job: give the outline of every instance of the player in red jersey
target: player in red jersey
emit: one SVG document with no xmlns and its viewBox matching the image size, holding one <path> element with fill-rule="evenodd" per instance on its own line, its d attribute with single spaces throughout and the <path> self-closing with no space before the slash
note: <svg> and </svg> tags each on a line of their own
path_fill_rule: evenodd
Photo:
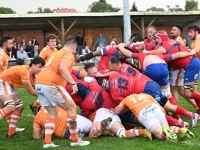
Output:
<svg viewBox="0 0 200 150">
<path fill-rule="evenodd" d="M 109 65 L 108 67 L 109 60 L 113 57 L 118 57 L 120 59 L 125 59 L 125 56 L 121 53 L 123 52 L 118 51 L 117 46 L 110 47 L 108 46 L 106 47 L 105 47 L 100 50 L 86 54 L 86 55 L 80 57 L 79 55 L 76 55 L 76 62 L 87 60 L 88 60 L 96 56 L 101 56 L 100 60 L 98 64 L 98 71 L 102 72 L 102 71 L 104 72 L 105 70 L 109 70 Z"/>
<path fill-rule="evenodd" d="M 200 63 L 197 57 L 193 56 L 187 56 L 189 57 L 182 58 L 175 60 L 172 61 L 174 65 L 184 69 L 185 70 L 184 77 L 184 96 L 191 99 L 194 99 L 197 104 L 197 105 L 200 109 L 200 93 L 196 92 L 193 92 L 193 87 L 195 83 L 198 80 L 199 76 L 200 67 Z M 161 30 L 156 35 L 157 39 L 156 39 L 159 44 L 160 42 L 162 46 L 158 50 L 152 51 L 147 52 L 149 53 L 162 53 L 173 54 L 179 52 L 188 52 L 189 50 L 178 42 L 174 40 L 169 40 L 166 32 Z"/>
<path fill-rule="evenodd" d="M 144 40 L 145 48 L 147 50 L 153 50 L 155 45 L 155 44 L 152 39 L 154 31 L 155 33 L 156 31 L 156 27 L 152 25 L 148 27 L 147 30 L 147 39 Z"/>
<path fill-rule="evenodd" d="M 78 91 L 73 97 L 76 104 L 76 105 L 80 106 L 81 110 L 81 115 L 85 117 L 87 117 L 93 112 L 100 108 L 105 108 L 109 109 L 113 108 L 117 105 L 115 101 L 112 99 L 110 94 L 106 91 L 98 84 L 94 78 L 92 78 L 88 77 L 84 78 L 84 81 L 79 79 L 82 71 L 72 70 L 71 76 L 77 84 L 78 88 Z M 72 93 L 72 86 L 73 85 L 67 84 L 65 88 L 66 89 L 68 93 Z"/>
<path fill-rule="evenodd" d="M 109 61 L 109 66 L 110 70 L 115 71 L 117 71 L 122 75 L 128 76 L 133 78 L 140 79 L 138 78 L 150 81 L 151 79 L 145 75 L 140 72 L 136 69 L 129 65 L 124 63 L 121 63 L 121 62 L 118 58 L 114 57 Z"/>
<path fill-rule="evenodd" d="M 125 55 L 130 58 L 133 58 L 138 60 L 140 65 L 140 69 L 144 72 L 142 73 L 147 76 L 159 84 L 161 88 L 164 93 L 169 99 L 171 103 L 176 105 L 176 101 L 172 95 L 171 96 L 169 81 L 169 74 L 168 67 L 166 63 L 167 62 L 178 58 L 185 57 L 190 55 L 194 55 L 194 51 L 190 53 L 188 52 L 183 52 L 175 54 L 156 55 L 150 55 L 142 53 L 132 53 L 129 51 L 125 49 L 123 44 L 119 44 L 119 48 L 123 53 Z M 134 39 L 136 49 L 140 52 L 141 52 L 144 50 L 144 46 L 143 39 L 142 37 L 138 37 Z"/>
<path fill-rule="evenodd" d="M 167 111 L 171 111 L 176 113 L 180 115 L 186 116 L 191 119 L 192 128 L 195 128 L 196 125 L 198 120 L 198 114 L 193 113 L 188 111 L 180 106 L 176 105 L 172 105 L 168 100 L 167 98 L 162 92 L 160 88 L 155 82 L 151 81 L 144 80 L 140 79 L 136 79 L 125 76 L 120 74 L 116 72 L 116 73 L 111 74 L 109 77 L 109 81 L 108 81 L 104 79 L 98 80 L 98 83 L 107 90 L 111 92 L 110 93 L 112 97 L 115 101 L 120 102 L 126 97 L 132 94 L 136 94 L 145 93 L 150 95 Z"/>
</svg>

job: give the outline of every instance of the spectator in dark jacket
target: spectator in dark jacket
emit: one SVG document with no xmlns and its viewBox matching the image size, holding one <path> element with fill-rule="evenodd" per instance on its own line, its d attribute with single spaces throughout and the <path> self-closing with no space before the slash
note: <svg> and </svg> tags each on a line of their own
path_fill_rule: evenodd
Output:
<svg viewBox="0 0 200 150">
<path fill-rule="evenodd" d="M 28 45 L 26 46 L 25 50 L 29 58 L 33 58 L 34 50 L 33 45 L 32 47 L 32 42 L 30 41 L 28 41 Z"/>
</svg>

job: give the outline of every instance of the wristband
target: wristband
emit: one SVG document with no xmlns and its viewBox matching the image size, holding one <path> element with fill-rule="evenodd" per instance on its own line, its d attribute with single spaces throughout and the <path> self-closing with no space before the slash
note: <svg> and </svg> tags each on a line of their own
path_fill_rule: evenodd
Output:
<svg viewBox="0 0 200 150">
<path fill-rule="evenodd" d="M 72 84 L 72 85 L 76 85 L 76 82 L 75 82 L 73 83 Z"/>
</svg>

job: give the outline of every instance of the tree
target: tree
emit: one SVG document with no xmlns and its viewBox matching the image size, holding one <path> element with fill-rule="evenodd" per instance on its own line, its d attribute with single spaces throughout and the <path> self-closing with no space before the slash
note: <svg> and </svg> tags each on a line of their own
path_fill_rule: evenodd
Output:
<svg viewBox="0 0 200 150">
<path fill-rule="evenodd" d="M 137 7 L 135 3 L 136 2 L 133 2 L 132 9 L 129 11 L 138 11 Z"/>
<path fill-rule="evenodd" d="M 11 9 L 12 8 L 0 7 L 0 14 L 16 14 L 16 12 Z"/>
<path fill-rule="evenodd" d="M 41 13 L 53 13 L 53 11 L 49 8 L 44 8 L 44 9 L 41 7 L 39 7 L 36 12 L 30 11 L 26 13 L 28 14 Z"/>
<path fill-rule="evenodd" d="M 186 0 L 185 7 L 185 11 L 197 11 L 198 9 L 198 1 L 192 0 Z"/>
<path fill-rule="evenodd" d="M 94 2 L 90 5 L 88 7 L 88 11 L 91 12 L 108 12 L 112 9 L 112 5 L 107 3 L 106 4 L 106 0 L 99 0 L 98 2 Z"/>
<path fill-rule="evenodd" d="M 156 9 L 156 6 L 151 6 L 151 8 L 146 9 L 146 11 L 150 11 L 150 9 Z"/>
</svg>

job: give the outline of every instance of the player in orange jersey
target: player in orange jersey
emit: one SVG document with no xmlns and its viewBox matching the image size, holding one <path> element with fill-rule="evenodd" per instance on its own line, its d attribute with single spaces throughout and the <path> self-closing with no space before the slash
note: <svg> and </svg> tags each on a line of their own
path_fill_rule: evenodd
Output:
<svg viewBox="0 0 200 150">
<path fill-rule="evenodd" d="M 133 94 L 123 99 L 123 101 L 114 109 L 114 113 L 116 114 L 120 114 L 123 110 L 127 108 L 131 110 L 133 114 L 137 117 L 139 122 L 145 126 L 150 132 L 154 134 L 157 138 L 161 139 L 165 138 L 163 136 L 164 134 L 162 133 L 165 133 L 167 138 L 168 137 L 174 139 L 178 138 L 177 137 L 176 134 L 175 134 L 169 130 L 169 127 L 164 113 L 165 113 L 162 107 L 158 104 L 154 98 L 147 94 Z"/>
<path fill-rule="evenodd" d="M 67 117 L 67 112 L 64 110 L 58 107 L 58 117 L 55 124 L 54 135 L 60 138 L 69 139 L 70 139 L 70 135 L 69 130 L 67 127 L 66 121 Z M 39 111 L 35 117 L 33 124 L 33 138 L 35 139 L 39 139 L 43 137 L 44 135 L 44 131 L 43 133 L 42 128 L 45 128 L 45 122 L 48 117 L 48 113 L 46 109 L 43 107 L 41 107 Z M 92 122 L 88 119 L 82 116 L 78 115 L 77 116 L 77 126 L 78 134 L 79 138 L 82 138 L 89 133 L 90 129 L 92 125 Z"/>
<path fill-rule="evenodd" d="M 47 37 L 47 46 L 44 47 L 41 51 L 39 56 L 43 58 L 45 62 L 46 63 L 52 55 L 53 54 L 59 51 L 56 49 L 56 37 L 57 39 L 56 35 L 52 34 L 49 34 Z M 29 105 L 30 107 L 30 108 L 35 115 L 37 112 L 37 106 L 39 106 L 39 100 L 38 98 L 35 102 Z"/>
<path fill-rule="evenodd" d="M 49 114 L 49 116 L 46 120 L 45 125 L 45 142 L 42 148 L 55 147 L 60 146 L 54 144 L 51 139 L 52 135 L 55 125 L 57 117 L 57 105 L 67 111 L 68 114 L 67 119 L 67 125 L 70 131 L 71 141 L 70 146 L 85 146 L 91 143 L 88 141 L 82 141 L 78 136 L 76 128 L 77 128 L 76 113 L 76 106 L 74 102 L 69 94 L 65 89 L 67 82 L 73 85 L 72 87 L 73 91 L 72 94 L 77 94 L 78 90 L 76 83 L 72 77 L 71 77 L 70 73 L 74 64 L 74 55 L 72 55 L 76 53 L 77 41 L 73 38 L 67 38 L 64 47 L 59 51 L 51 56 L 45 66 L 37 77 L 36 82 L 36 89 L 37 93 L 40 103 L 40 105 L 45 107 Z"/>
<path fill-rule="evenodd" d="M 16 135 L 15 131 L 17 123 L 20 118 L 22 112 L 24 108 L 23 102 L 17 93 L 15 89 L 15 87 L 20 88 L 25 88 L 29 94 L 34 95 L 32 96 L 37 96 L 35 89 L 33 87 L 35 79 L 35 75 L 39 73 L 44 65 L 45 64 L 44 60 L 40 57 L 36 57 L 31 61 L 30 65 L 16 66 L 8 69 L 1 73 L 0 80 L 0 99 L 4 104 L 4 108 L 0 109 L 0 119 L 1 119 L 11 114 L 11 118 L 6 118 L 9 123 L 9 130 L 7 136 L 10 137 L 16 137 Z"/>
<path fill-rule="evenodd" d="M 46 63 L 52 55 L 54 53 L 58 52 L 58 50 L 56 48 L 56 35 L 52 34 L 49 34 L 47 37 L 47 46 L 42 49 L 39 56 L 43 58 L 45 62 Z"/>
<path fill-rule="evenodd" d="M 12 38 L 8 36 L 3 36 L 5 37 L 2 37 L 1 41 L 2 49 L 0 49 L 0 72 L 1 72 L 8 68 L 8 57 L 7 52 L 12 50 L 13 44 Z"/>
<path fill-rule="evenodd" d="M 146 129 L 131 129 L 126 131 L 123 125 L 122 124 L 120 119 L 118 115 L 114 114 L 114 112 L 108 109 L 104 108 L 99 108 L 94 114 L 93 124 L 89 135 L 90 138 L 96 138 L 100 136 L 101 135 L 108 135 L 112 136 L 116 135 L 121 138 L 122 137 L 129 138 L 139 136 L 146 136 L 152 140 L 151 133 Z"/>
</svg>

